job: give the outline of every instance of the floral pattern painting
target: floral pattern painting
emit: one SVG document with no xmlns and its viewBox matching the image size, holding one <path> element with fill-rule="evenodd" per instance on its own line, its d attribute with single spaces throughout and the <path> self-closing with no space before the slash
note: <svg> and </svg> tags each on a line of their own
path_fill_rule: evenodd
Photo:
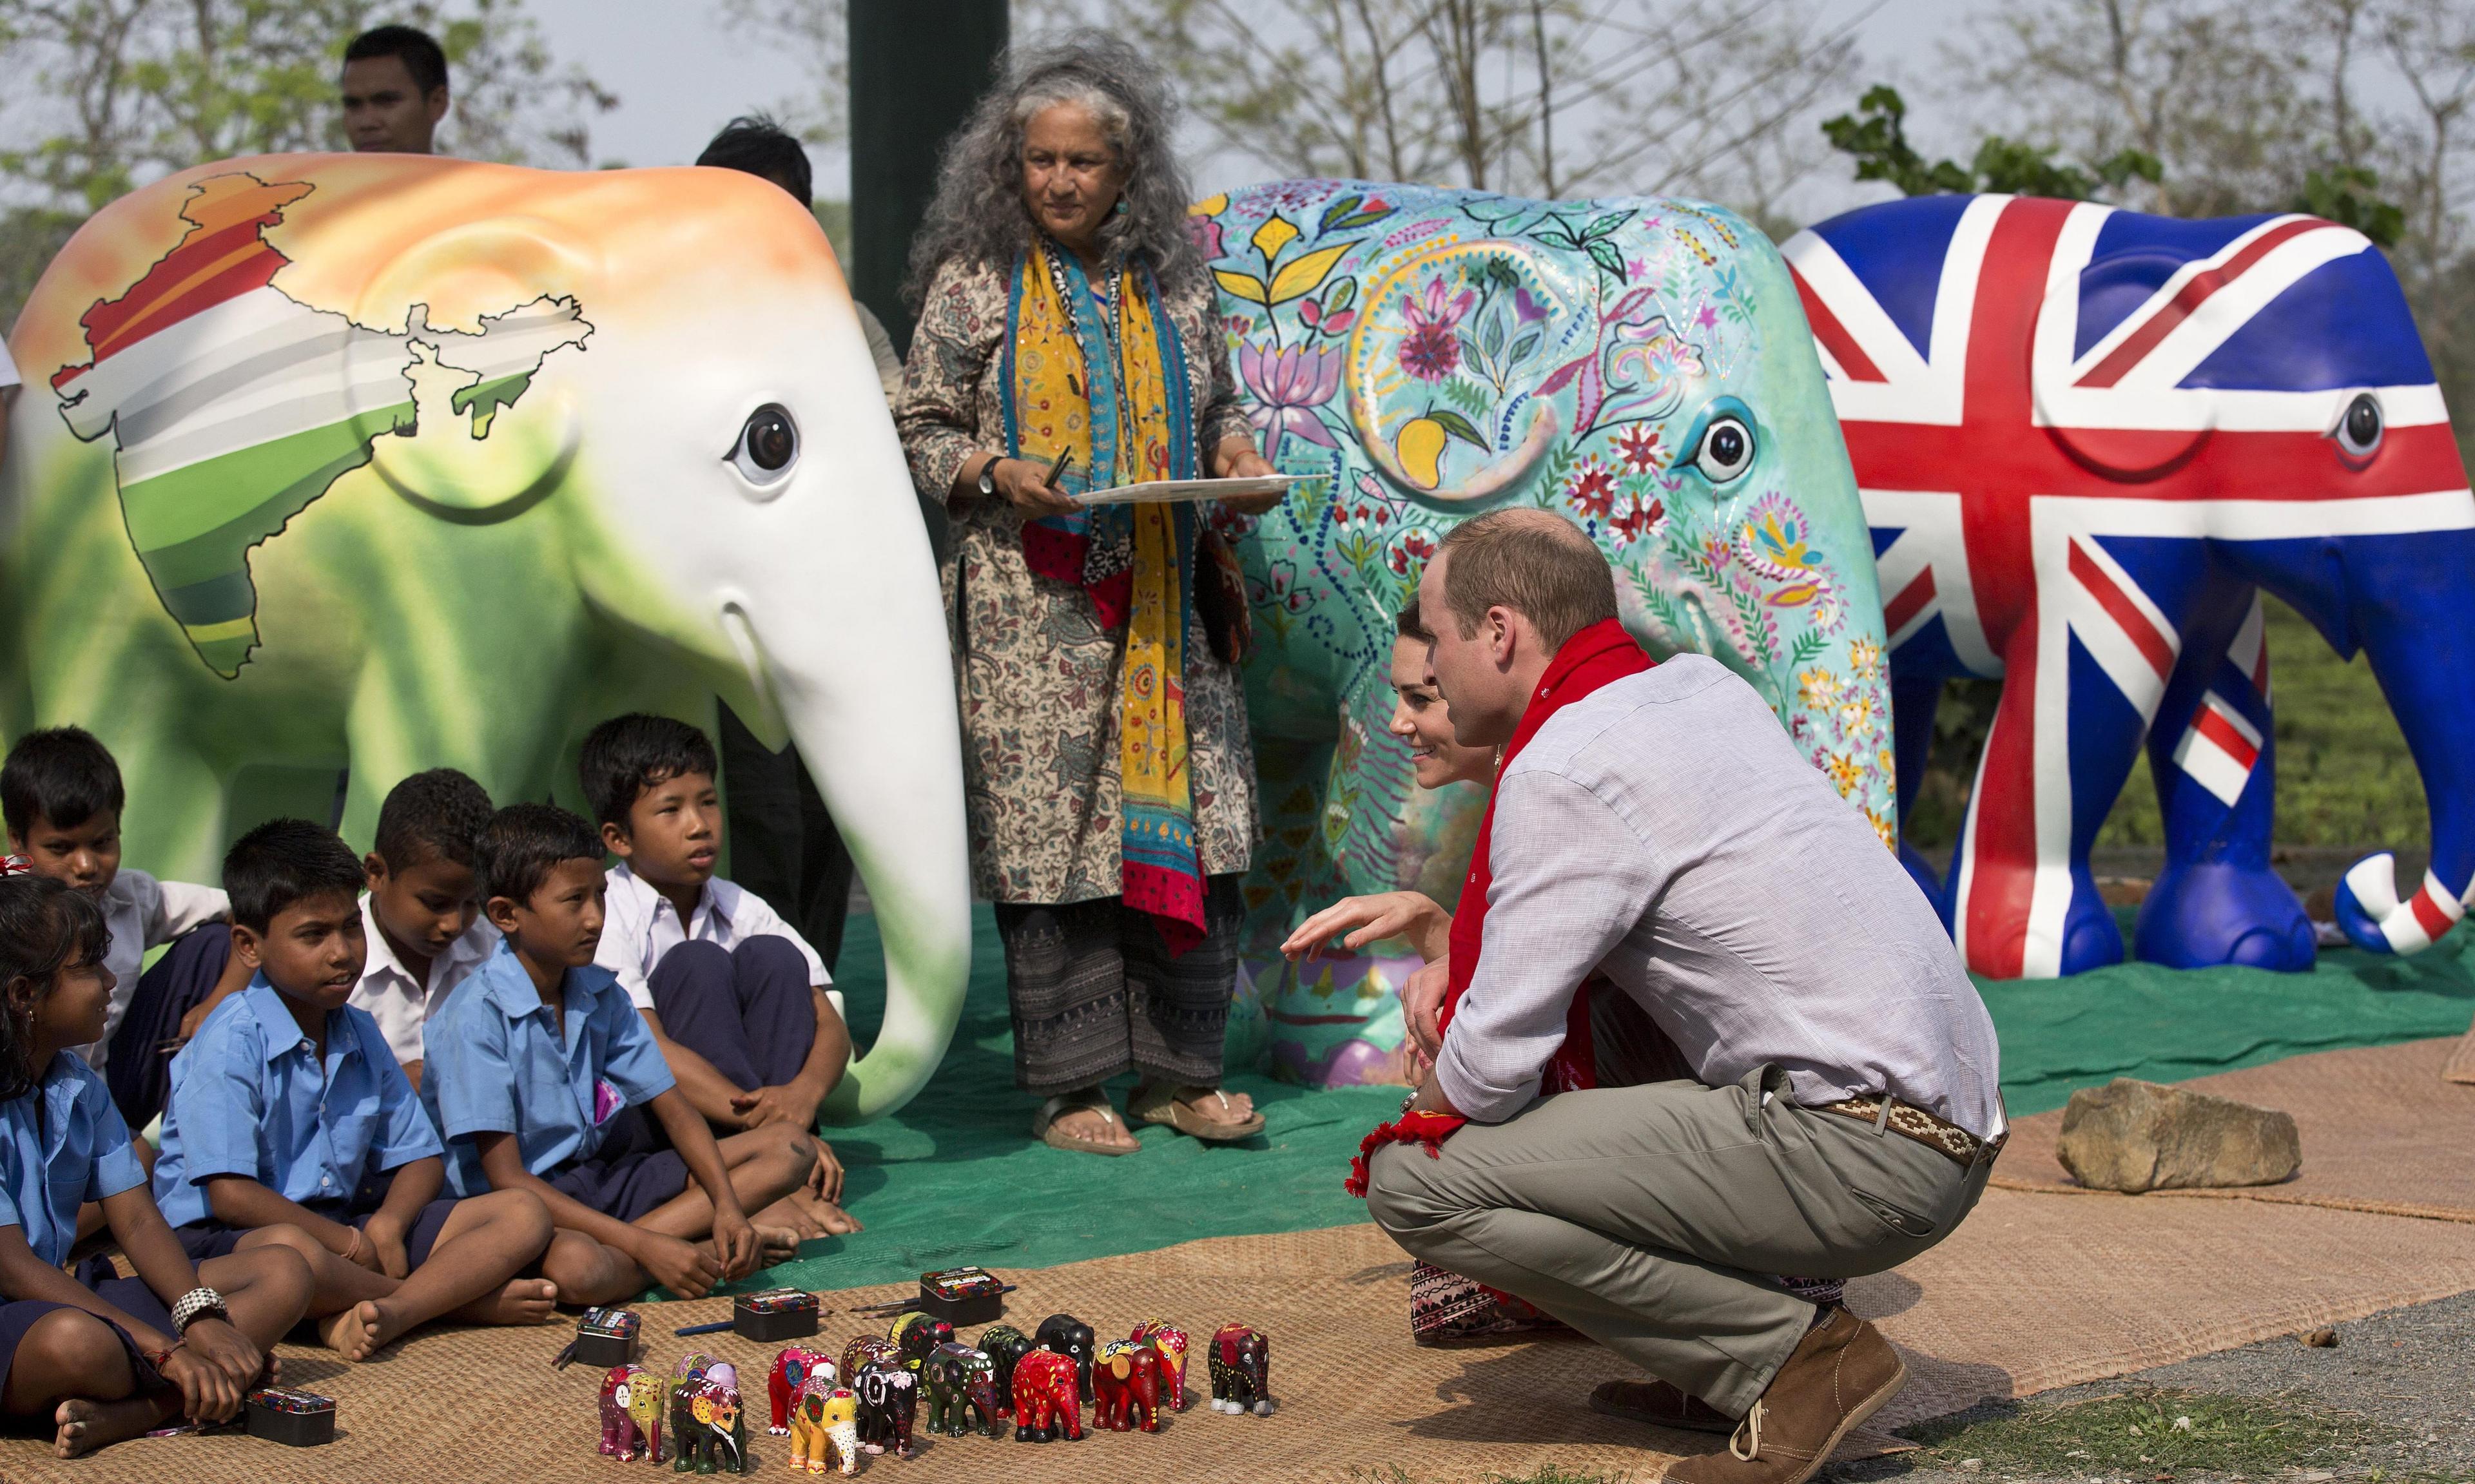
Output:
<svg viewBox="0 0 2475 1484">
<path fill-rule="evenodd" d="M 1626 622 L 1655 655 L 1699 651 L 1726 662 L 1758 690 L 1814 766 L 1896 846 L 1889 683 L 1870 539 L 1795 288 L 1772 245 L 1742 219 L 1715 206 L 1654 198 L 1539 202 L 1410 185 L 1292 180 L 1214 198 L 1196 207 L 1191 226 L 1218 287 L 1227 352 L 1266 454 L 1285 473 L 1311 476 L 1242 546 L 1261 645 L 1246 672 L 1268 838 L 1247 881 L 1249 978 L 1265 1011 L 1273 1070 L 1311 1083 L 1388 1080 L 1401 1072 L 1398 985 L 1414 962 L 1390 943 L 1366 956 L 1282 962 L 1275 945 L 1304 914 L 1345 893 L 1412 888 L 1453 906 L 1483 795 L 1474 785 L 1422 794 L 1403 745 L 1385 731 L 1393 620 L 1444 534 L 1470 515 L 1514 503 L 1558 510 L 1596 539 L 1615 566 Z"/>
</svg>

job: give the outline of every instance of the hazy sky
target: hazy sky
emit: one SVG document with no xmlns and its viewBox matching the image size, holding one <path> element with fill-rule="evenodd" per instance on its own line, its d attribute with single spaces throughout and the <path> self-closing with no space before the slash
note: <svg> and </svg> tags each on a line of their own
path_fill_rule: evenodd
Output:
<svg viewBox="0 0 2475 1484">
<path fill-rule="evenodd" d="M 623 102 L 595 124 L 596 157 L 637 165 L 686 163 L 720 125 L 738 112 L 772 103 L 797 90 L 802 77 L 795 60 L 722 29 L 717 6 L 685 0 L 530 0 L 527 9 L 540 20 L 558 57 L 579 61 Z M 1987 12 L 1999 0 L 1883 0 L 1862 23 L 1866 78 L 1910 79 L 1932 65 L 1937 42 L 1972 14 Z M 819 195 L 832 198 L 846 193 L 847 163 L 839 151 L 819 151 L 817 158 Z M 1198 172 L 1198 187 L 1209 190 L 1242 183 L 1254 177 L 1241 162 L 1207 161 Z M 1930 141 L 1935 132 L 1929 103 L 1912 95 L 1914 131 Z M 1860 199 L 1851 185 L 1843 201 L 1834 185 L 1822 182 L 1815 201 L 1826 211 Z M 1870 0 L 1826 0 L 1826 13 L 1845 17 L 1866 12 Z M 1232 169 L 1236 179 L 1212 178 Z"/>
</svg>

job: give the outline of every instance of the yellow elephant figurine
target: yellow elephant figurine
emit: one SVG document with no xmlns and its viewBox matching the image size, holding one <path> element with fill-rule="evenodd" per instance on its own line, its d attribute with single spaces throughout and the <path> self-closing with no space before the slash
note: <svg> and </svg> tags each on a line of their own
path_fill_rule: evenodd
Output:
<svg viewBox="0 0 2475 1484">
<path fill-rule="evenodd" d="M 853 1393 L 835 1384 L 821 1370 L 804 1381 L 791 1410 L 791 1470 L 822 1474 L 831 1463 L 847 1476 L 858 1470 L 857 1399 Z"/>
</svg>

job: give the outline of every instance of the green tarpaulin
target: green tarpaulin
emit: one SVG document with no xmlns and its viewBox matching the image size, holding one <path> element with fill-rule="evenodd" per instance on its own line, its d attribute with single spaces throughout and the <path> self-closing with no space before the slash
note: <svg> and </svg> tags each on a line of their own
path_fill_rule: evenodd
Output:
<svg viewBox="0 0 2475 1484">
<path fill-rule="evenodd" d="M 1242 1146 L 1207 1147 L 1160 1128 L 1142 1131 L 1143 1151 L 1118 1159 L 1054 1151 L 1027 1137 L 1035 1100 L 1014 1090 L 1001 957 L 985 907 L 979 915 L 968 1001 L 951 1051 L 925 1093 L 891 1120 L 833 1133 L 832 1143 L 849 1170 L 847 1206 L 869 1229 L 856 1236 L 810 1244 L 799 1260 L 769 1272 L 762 1280 L 821 1288 L 901 1280 L 927 1268 L 973 1263 L 1002 1271 L 1155 1249 L 1199 1237 L 1302 1229 L 1363 1220 L 1363 1206 L 1340 1186 L 1361 1135 L 1398 1107 L 1401 1088 L 1357 1088 L 1311 1092 L 1259 1077 L 1233 1078 L 1267 1116 L 1264 1135 Z M 2169 1082 L 2309 1052 L 2457 1034 L 2475 1013 L 2475 936 L 2463 928 L 2427 954 L 2401 961 L 2346 951 L 2325 952 L 2314 973 L 2290 976 L 2237 968 L 2179 973 L 2135 963 L 2058 981 L 1981 984 L 2001 1036 L 2005 1095 L 2014 1115 L 2061 1107 L 2073 1089 L 2124 1076 Z M 867 1045 L 882 1010 L 882 980 L 873 919 L 852 920 L 841 961 L 857 1043 Z"/>
</svg>

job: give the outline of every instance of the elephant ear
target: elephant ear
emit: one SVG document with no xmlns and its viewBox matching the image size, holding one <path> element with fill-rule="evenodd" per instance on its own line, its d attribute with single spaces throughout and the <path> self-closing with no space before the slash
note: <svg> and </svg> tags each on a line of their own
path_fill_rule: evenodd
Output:
<svg viewBox="0 0 2475 1484">
<path fill-rule="evenodd" d="M 1110 1370 L 1118 1380 L 1124 1380 L 1130 1376 L 1133 1367 L 1131 1355 L 1120 1352 L 1110 1361 Z"/>
<path fill-rule="evenodd" d="M 375 474 L 401 498 L 434 518 L 464 524 L 495 523 L 523 513 L 558 488 L 581 445 L 583 395 L 567 376 L 539 376 L 550 358 L 579 355 L 594 330 L 585 310 L 601 275 L 597 253 L 542 218 L 510 217 L 453 226 L 416 242 L 374 274 L 353 313 L 357 324 L 390 329 L 383 341 L 411 388 L 418 418 L 412 430 L 374 441 L 371 461 Z M 355 369 L 355 376 L 385 374 L 386 367 Z"/>
<path fill-rule="evenodd" d="M 2065 297 L 2079 312 L 2065 312 L 2050 296 L 2039 311 L 2032 352 L 2032 386 L 2038 420 L 2047 434 L 2076 461 L 2102 476 L 2126 482 L 2159 477 L 2193 457 L 2212 435 L 2218 409 L 2217 398 L 2179 399 L 2173 426 L 2121 427 L 2122 393 L 2153 373 L 2139 362 L 2153 345 L 2153 324 L 2173 320 L 2136 312 L 2187 264 L 2181 259 L 2148 250 L 2109 253 L 2093 260 L 2081 274 L 2077 296 Z M 2120 322 L 2083 348 L 2076 344 L 2080 314 L 2120 316 Z"/>
</svg>

